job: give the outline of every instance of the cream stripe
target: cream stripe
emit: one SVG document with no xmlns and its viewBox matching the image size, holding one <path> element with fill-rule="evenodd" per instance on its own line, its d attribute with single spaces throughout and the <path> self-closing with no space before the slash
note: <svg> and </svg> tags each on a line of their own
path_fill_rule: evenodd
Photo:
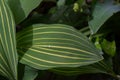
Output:
<svg viewBox="0 0 120 80">
<path fill-rule="evenodd" d="M 27 56 L 35 60 L 44 62 L 49 63 L 55 64 L 68 65 L 76 65 L 74 64 L 79 65 L 80 65 L 84 63 L 89 63 L 94 61 L 86 62 L 72 62 L 74 63 L 68 62 L 58 62 L 52 61 L 48 60 L 50 61 L 42 59 L 35 57 L 34 57 L 28 53 L 24 55 Z M 25 58 L 27 59 L 28 58 L 24 57 Z"/>
<path fill-rule="evenodd" d="M 3 58 L 1 54 L 3 53 L 0 53 L 0 56 L 2 60 L 8 68 L 9 68 L 9 67 L 6 62 L 4 58 Z"/>
<path fill-rule="evenodd" d="M 25 45 L 25 42 L 33 41 L 36 42 L 38 40 L 42 40 L 47 39 L 45 40 L 49 39 L 53 40 L 51 39 L 56 40 L 60 40 L 71 41 L 77 43 L 77 46 L 80 46 L 80 44 L 85 47 L 93 51 L 96 51 L 92 49 L 94 48 L 92 48 L 84 44 L 79 42 L 79 41 L 74 40 L 65 38 L 35 38 L 31 40 L 26 40 L 18 43 L 23 45 L 23 42 Z M 73 43 L 68 43 L 71 44 Z M 41 43 L 43 43 L 42 41 Z M 46 43 L 48 43 L 47 41 Z M 62 44 L 61 42 L 60 44 Z"/>
<path fill-rule="evenodd" d="M 82 38 L 76 35 L 69 33 L 65 32 L 61 32 L 57 31 L 58 32 L 52 31 L 48 31 L 50 32 L 42 32 L 31 34 L 24 36 L 23 36 L 16 40 L 18 40 L 18 41 L 25 38 L 26 37 L 37 35 L 40 34 L 38 35 L 43 34 L 51 34 L 49 33 L 54 34 L 52 33 L 57 34 L 63 34 L 76 37 L 77 38 L 84 41 L 85 42 L 89 44 L 91 44 L 86 40 L 85 40 Z"/>
<path fill-rule="evenodd" d="M 25 31 L 22 33 L 18 32 L 19 36 L 18 34 L 17 38 L 22 36 L 23 35 L 32 31 L 38 30 L 41 29 L 47 29 L 45 28 L 49 29 L 53 28 L 58 29 L 64 29 L 72 31 L 76 33 L 76 31 L 70 28 L 62 27 L 56 27 L 50 26 L 52 27 L 42 27 L 34 28 L 34 26 L 32 30 L 29 30 L 29 28 L 26 28 L 27 31 Z M 30 26 L 30 28 L 31 28 L 31 27 Z M 19 33 L 20 33 L 20 34 L 19 35 Z M 77 34 L 78 34 L 78 33 L 77 32 Z"/>
<path fill-rule="evenodd" d="M 2 1 L 3 6 L 5 13 L 6 17 L 8 26 L 7 25 L 8 29 L 10 38 L 10 40 L 12 51 L 11 55 L 12 54 L 11 56 L 13 56 L 13 61 L 14 65 L 10 65 L 15 67 L 12 69 L 15 70 L 15 73 L 17 73 L 16 70 L 17 70 L 16 65 L 15 66 L 16 62 L 14 54 L 15 56 L 14 52 L 15 54 L 13 47 L 13 40 L 12 39 L 10 27 L 11 27 L 9 22 L 8 15 L 6 9 L 8 7 L 5 7 L 3 0 Z M 12 25 L 12 27 L 13 27 L 13 26 Z M 15 68 L 16 69 L 14 69 L 14 68 Z M 14 72 L 14 71 L 13 71 L 13 72 Z"/>
<path fill-rule="evenodd" d="M 34 64 L 34 67 L 36 65 L 40 67 L 42 66 L 43 67 L 49 69 L 49 68 L 53 68 L 58 67 L 58 65 L 54 66 L 50 66 L 42 65 L 39 63 L 39 64 L 27 59 L 28 58 L 24 58 L 23 56 L 22 61 L 22 63 L 29 64 L 24 62 L 25 61 L 26 61 L 30 63 Z M 80 66 L 80 64 L 79 64 L 75 66 Z M 90 62 L 93 63 L 97 61 L 92 61 L 94 62 Z M 91 63 L 87 62 L 85 62 L 89 64 Z M 33 59 L 33 58 L 32 57 L 32 59 Z M 31 64 L 31 66 L 32 66 L 32 65 Z M 38 67 L 37 66 L 37 68 L 38 68 Z M 39 67 L 39 69 L 40 69 L 40 68 Z"/>
<path fill-rule="evenodd" d="M 56 67 L 54 66 L 50 66 L 39 64 L 36 63 L 32 61 L 25 58 L 22 58 L 23 60 L 33 64 L 38 66 L 41 67 L 47 68 L 52 67 Z"/>
<path fill-rule="evenodd" d="M 49 47 L 54 48 L 59 48 L 63 49 L 61 48 L 65 49 L 78 51 L 85 53 L 87 53 L 95 56 L 97 55 L 90 52 L 86 51 L 76 48 L 69 47 L 59 46 L 49 45 L 51 46 L 47 45 L 36 45 L 31 47 L 40 47 L 51 48 Z"/>
<path fill-rule="evenodd" d="M 9 56 L 10 63 L 12 66 L 12 61 L 10 55 L 11 54 L 8 54 L 9 53 L 8 48 L 6 37 L 6 33 L 4 27 L 5 27 L 4 24 L 3 15 L 1 9 L 1 5 L 0 8 L 0 12 L 2 23 L 2 24 L 4 35 L 5 40 L 6 44 L 5 42 L 6 47 L 6 48 L 4 46 L 3 47 L 6 53 L 6 49 L 7 48 L 7 52 L 8 58 Z M 4 45 L 3 41 L 0 33 L 1 44 Z"/>
<path fill-rule="evenodd" d="M 56 54 L 49 53 L 38 50 L 30 48 L 29 49 L 29 50 L 37 52 L 41 54 L 43 53 L 44 54 L 55 56 L 65 58 L 72 59 L 76 59 L 80 60 L 83 59 L 83 60 L 87 58 L 74 57 L 67 56 Z"/>
<path fill-rule="evenodd" d="M 83 54 L 82 54 L 70 53 L 72 52 L 65 51 L 61 51 L 53 49 L 46 48 L 40 47 L 40 49 L 44 49 L 49 51 L 53 51 L 56 52 L 54 51 L 59 52 L 69 54 L 79 56 L 87 56 Z M 34 47 L 37 48 L 39 47 Z"/>
<path fill-rule="evenodd" d="M 0 63 L 0 68 L 4 70 L 3 71 L 10 79 L 11 76 L 7 70 L 6 72 L 6 70 Z"/>
<path fill-rule="evenodd" d="M 7 76 L 5 72 L 4 71 L 0 69 L 0 74 L 3 76 Z"/>
</svg>

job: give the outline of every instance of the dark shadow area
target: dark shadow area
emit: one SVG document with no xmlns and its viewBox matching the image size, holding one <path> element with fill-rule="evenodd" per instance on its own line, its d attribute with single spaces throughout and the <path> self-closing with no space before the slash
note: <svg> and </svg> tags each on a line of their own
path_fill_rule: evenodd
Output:
<svg viewBox="0 0 120 80">
<path fill-rule="evenodd" d="M 27 39 L 29 38 L 29 41 L 26 41 L 24 38 L 24 36 L 28 35 L 26 33 L 25 35 L 23 34 L 22 33 L 26 31 L 24 28 L 21 30 L 22 31 L 17 34 L 18 35 L 19 33 L 20 37 L 19 35 L 20 41 L 18 38 L 17 41 L 18 39 L 17 44 L 17 48 L 19 56 L 19 60 L 23 57 L 26 52 L 27 50 L 28 52 L 28 49 L 32 46 L 33 36 L 33 35 L 28 36 Z M 30 26 L 29 29 L 26 30 L 30 31 L 28 34 L 33 34 L 33 28 L 34 27 Z M 23 36 L 23 39 L 20 38 L 22 38 Z M 20 35 L 21 33 L 22 35 Z"/>
<path fill-rule="evenodd" d="M 9 80 L 5 78 L 6 77 L 0 76 L 0 80 Z"/>
<path fill-rule="evenodd" d="M 105 74 L 87 74 L 72 76 L 65 76 L 52 73 L 54 72 L 45 71 L 43 75 L 42 73 L 42 75 L 37 77 L 35 80 L 111 80 L 113 79 L 109 76 Z"/>
<path fill-rule="evenodd" d="M 29 42 L 28 42 L 24 39 L 19 40 L 21 41 L 17 41 L 17 49 L 19 57 L 19 60 L 21 60 L 21 59 L 24 55 L 26 52 L 27 50 L 28 52 L 28 49 L 32 46 L 33 36 L 34 35 L 30 35 L 32 36 L 29 36 Z M 23 79 L 25 66 L 24 64 L 18 63 L 18 80 L 22 80 Z M 31 25 L 29 28 L 30 32 L 30 34 L 34 34 L 33 33 L 33 28 Z M 22 31 L 19 33 L 23 34 L 21 33 L 24 32 L 24 28 L 20 29 L 18 29 L 17 32 Z M 20 38 L 26 36 L 26 34 L 25 36 L 24 34 L 19 37 Z M 0 78 L 0 80 L 1 80 L 1 79 Z"/>
</svg>

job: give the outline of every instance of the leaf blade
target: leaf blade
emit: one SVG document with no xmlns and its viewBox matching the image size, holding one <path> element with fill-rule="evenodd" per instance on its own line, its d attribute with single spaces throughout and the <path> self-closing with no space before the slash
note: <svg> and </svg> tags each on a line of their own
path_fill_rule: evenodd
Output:
<svg viewBox="0 0 120 80">
<path fill-rule="evenodd" d="M 6 72 L 5 75 L 12 80 L 17 80 L 17 55 L 16 46 L 15 33 L 15 29 L 14 29 L 15 27 L 14 20 L 11 12 L 8 6 L 5 1 L 1 0 L 0 3 L 0 53 L 1 61 L 0 61 L 2 73 L 3 72 L 5 71 Z"/>
<path fill-rule="evenodd" d="M 100 54 L 96 54 L 99 53 L 99 50 L 95 49 L 95 47 L 85 36 L 78 32 L 73 28 L 69 26 L 57 24 L 47 25 L 37 24 L 39 25 L 34 25 L 29 27 L 18 33 L 17 34 L 18 51 L 21 56 L 21 58 L 20 62 L 28 65 L 38 69 L 47 69 L 57 67 L 74 67 L 86 65 L 97 62 L 98 61 L 102 59 L 102 57 Z M 95 56 L 94 57 L 94 58 L 91 57 Z M 92 47 L 89 47 L 90 46 Z"/>
<path fill-rule="evenodd" d="M 89 21 L 89 26 L 91 30 L 91 33 L 94 34 L 98 31 L 103 24 L 115 13 L 116 13 L 120 11 L 120 5 L 114 5 L 112 0 L 107 0 L 105 1 L 103 2 L 105 3 L 100 3 L 98 0 L 98 3 L 96 5 L 92 15 L 93 16 L 93 20 Z"/>
<path fill-rule="evenodd" d="M 57 68 L 51 69 L 49 70 L 55 73 L 64 75 L 69 76 L 78 75 L 82 74 L 86 74 L 93 73 L 91 74 L 102 73 L 107 74 L 111 76 L 111 75 L 114 76 L 115 74 L 113 70 L 112 69 L 111 65 L 107 65 L 109 64 L 107 63 L 103 60 L 99 62 L 97 62 L 97 63 L 85 66 L 83 66 L 75 68 Z"/>
<path fill-rule="evenodd" d="M 25 71 L 24 75 L 23 80 L 35 80 L 35 79 L 38 75 L 38 70 L 35 69 L 27 66 L 25 66 Z"/>
<path fill-rule="evenodd" d="M 29 0 L 7 0 L 8 3 L 14 15 L 16 23 L 18 24 L 19 23 L 26 18 L 27 18 L 27 17 L 33 9 L 34 9 L 43 1 L 41 0 L 33 0 L 35 1 L 31 0 L 27 1 Z M 29 4 L 28 5 L 28 3 L 29 3 Z"/>
</svg>

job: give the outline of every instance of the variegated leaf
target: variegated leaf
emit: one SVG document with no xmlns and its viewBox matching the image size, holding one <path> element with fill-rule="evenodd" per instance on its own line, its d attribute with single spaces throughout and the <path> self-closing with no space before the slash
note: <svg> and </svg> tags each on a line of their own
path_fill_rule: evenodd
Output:
<svg viewBox="0 0 120 80">
<path fill-rule="evenodd" d="M 102 51 L 97 50 L 93 44 L 89 41 L 87 37 L 86 37 L 70 26 L 59 24 L 46 25 L 44 24 L 36 24 L 38 25 L 33 25 L 29 27 L 28 27 L 21 31 L 17 33 L 17 37 L 18 51 L 21 56 L 20 62 L 26 64 L 35 68 L 45 70 L 43 69 L 48 69 L 58 67 L 76 67 L 91 64 L 99 61 L 103 59 L 103 58 L 100 53 Z"/>
<path fill-rule="evenodd" d="M 16 46 L 15 33 L 16 35 L 15 30 L 15 26 L 13 17 L 11 12 L 8 6 L 4 0 L 0 0 L 0 75 L 2 75 L 10 79 L 11 80 L 17 80 L 17 61 L 18 63 L 17 55 Z"/>
</svg>

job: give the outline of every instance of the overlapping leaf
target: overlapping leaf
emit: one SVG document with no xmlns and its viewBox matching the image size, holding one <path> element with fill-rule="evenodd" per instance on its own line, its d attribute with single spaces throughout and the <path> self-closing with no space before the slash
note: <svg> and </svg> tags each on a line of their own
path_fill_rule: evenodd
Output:
<svg viewBox="0 0 120 80">
<path fill-rule="evenodd" d="M 112 69 L 110 65 L 107 65 L 104 61 L 100 61 L 100 62 L 93 64 L 85 66 L 83 66 L 75 68 L 57 68 L 51 69 L 49 70 L 55 73 L 69 76 L 77 75 L 81 74 L 85 74 L 89 73 L 87 74 L 92 73 L 102 73 L 114 76 L 115 74 Z"/>
<path fill-rule="evenodd" d="M 11 11 L 10 10 L 8 6 L 4 0 L 0 0 L 0 75 L 1 75 L 5 76 L 11 80 L 17 80 L 17 54 L 16 47 L 15 32 L 15 27 L 14 22 Z"/>
<path fill-rule="evenodd" d="M 89 26 L 91 30 L 91 31 L 93 34 L 97 32 L 104 23 L 115 13 L 119 11 L 120 11 L 120 5 L 117 5 L 113 4 L 113 0 L 105 0 L 105 2 L 104 3 L 100 3 L 98 0 L 98 3 L 97 3 L 93 12 L 93 21 L 92 19 L 89 23 Z"/>
<path fill-rule="evenodd" d="M 35 80 L 35 79 L 38 75 L 38 70 L 27 66 L 25 66 L 25 70 L 23 80 Z"/>
<path fill-rule="evenodd" d="M 100 51 L 96 49 L 94 45 L 82 34 L 78 32 L 73 28 L 70 26 L 63 25 L 57 24 L 48 25 L 40 24 L 36 24 L 38 25 L 33 25 L 29 27 L 28 27 L 21 31 L 17 33 L 17 37 L 18 49 L 19 54 L 21 57 L 20 62 L 28 65 L 38 69 L 48 69 L 58 67 L 76 67 L 91 64 L 99 61 L 103 59 L 101 55 L 100 54 L 99 55 Z"/>
<path fill-rule="evenodd" d="M 34 9 L 43 1 L 41 0 L 6 0 L 8 3 L 14 15 L 16 23 L 19 23 L 26 18 L 27 18 L 27 17 L 33 9 Z"/>
</svg>

